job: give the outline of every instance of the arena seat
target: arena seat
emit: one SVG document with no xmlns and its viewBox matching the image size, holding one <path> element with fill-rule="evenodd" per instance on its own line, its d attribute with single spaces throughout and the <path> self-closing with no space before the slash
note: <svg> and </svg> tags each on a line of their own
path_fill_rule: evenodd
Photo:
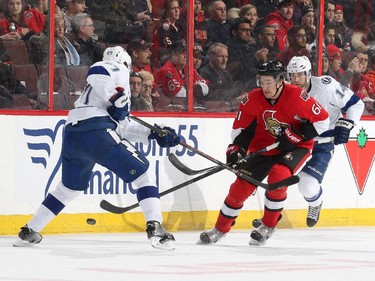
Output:
<svg viewBox="0 0 375 281">
<path fill-rule="evenodd" d="M 27 46 L 23 40 L 15 40 L 9 41 L 3 40 L 3 43 L 6 49 L 7 53 L 10 57 L 12 63 L 15 64 L 21 65 L 30 64 L 30 60 L 29 53 Z"/>
</svg>

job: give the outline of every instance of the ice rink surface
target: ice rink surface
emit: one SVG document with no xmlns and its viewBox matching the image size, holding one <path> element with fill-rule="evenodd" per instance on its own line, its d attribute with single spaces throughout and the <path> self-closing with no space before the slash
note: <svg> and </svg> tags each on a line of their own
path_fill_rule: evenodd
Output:
<svg viewBox="0 0 375 281">
<path fill-rule="evenodd" d="M 0 236 L 0 280 L 17 281 L 84 281 L 136 280 L 167 281 L 171 280 L 182 281 L 190 280 L 209 281 L 239 281 L 246 280 L 263 281 L 267 280 L 278 281 L 292 281 L 296 280 L 313 281 L 375 281 L 375 227 L 344 228 L 278 229 L 263 247 L 252 247 L 248 245 L 250 231 L 233 231 L 215 245 L 196 245 L 200 232 L 175 232 L 176 250 L 169 252 L 157 250 L 152 248 L 144 233 L 98 234 L 46 235 L 41 243 L 33 247 L 17 248 L 11 246 L 16 237 Z"/>
</svg>

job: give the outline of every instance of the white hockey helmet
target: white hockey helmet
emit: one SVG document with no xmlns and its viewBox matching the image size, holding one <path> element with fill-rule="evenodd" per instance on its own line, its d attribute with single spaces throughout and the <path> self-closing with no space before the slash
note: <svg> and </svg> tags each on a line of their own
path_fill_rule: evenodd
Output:
<svg viewBox="0 0 375 281">
<path fill-rule="evenodd" d="M 121 64 L 125 64 L 128 68 L 130 71 L 131 67 L 131 58 L 127 52 L 123 47 L 119 46 L 114 46 L 116 47 L 110 47 L 106 48 L 103 54 L 103 61 L 113 60 Z"/>
<path fill-rule="evenodd" d="M 290 74 L 293 73 L 300 73 L 305 72 L 305 73 L 307 77 L 307 82 L 310 80 L 311 76 L 311 70 L 312 68 L 310 60 L 305 56 L 294 56 L 289 62 L 287 68 L 287 76 L 290 81 Z"/>
</svg>

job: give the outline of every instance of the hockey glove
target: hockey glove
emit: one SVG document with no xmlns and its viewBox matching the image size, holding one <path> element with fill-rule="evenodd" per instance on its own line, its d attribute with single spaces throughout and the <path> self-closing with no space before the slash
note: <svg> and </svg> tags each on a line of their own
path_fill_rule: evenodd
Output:
<svg viewBox="0 0 375 281">
<path fill-rule="evenodd" d="M 124 93 L 124 89 L 119 87 L 117 89 L 116 87 L 117 93 L 112 96 L 109 101 L 112 103 L 112 107 L 111 105 L 107 110 L 110 115 L 114 120 L 119 121 L 124 120 L 129 114 L 129 109 L 130 111 L 129 104 L 129 98 Z"/>
<path fill-rule="evenodd" d="M 243 158 L 246 156 L 246 152 L 245 149 L 234 144 L 230 144 L 227 149 L 226 154 L 226 164 L 234 168 L 238 168 L 238 169 L 243 166 L 246 162 L 247 161 Z"/>
<path fill-rule="evenodd" d="M 351 120 L 343 118 L 339 118 L 335 125 L 334 132 L 334 144 L 336 145 L 344 143 L 347 143 L 349 139 L 350 132 L 354 126 L 354 122 Z"/>
<path fill-rule="evenodd" d="M 166 126 L 160 125 L 155 124 L 155 127 L 163 131 L 163 134 L 159 134 L 159 133 L 155 131 L 151 131 L 151 132 L 148 138 L 151 139 L 155 139 L 159 145 L 159 146 L 164 147 L 173 147 L 179 144 L 180 142 L 180 138 L 176 133 L 174 129 Z"/>
<path fill-rule="evenodd" d="M 289 127 L 284 130 L 282 135 L 278 137 L 279 144 L 277 148 L 281 151 L 289 151 L 293 150 L 298 143 L 303 142 L 305 141 L 304 136 L 296 129 L 292 127 Z"/>
</svg>

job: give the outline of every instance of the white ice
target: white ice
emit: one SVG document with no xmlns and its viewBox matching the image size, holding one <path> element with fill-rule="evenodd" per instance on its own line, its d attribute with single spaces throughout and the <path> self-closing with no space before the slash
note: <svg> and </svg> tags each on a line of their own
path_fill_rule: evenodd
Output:
<svg viewBox="0 0 375 281">
<path fill-rule="evenodd" d="M 371 281 L 375 280 L 375 227 L 352 227 L 344 228 L 278 229 L 264 247 L 252 247 L 248 245 L 250 231 L 233 231 L 215 245 L 196 245 L 200 232 L 175 232 L 176 250 L 171 252 L 160 251 L 152 248 L 144 233 L 88 234 L 60 235 L 45 235 L 41 243 L 33 247 L 25 248 L 16 248 L 11 245 L 16 237 L 6 236 L 0 237 L 0 280 L 41 281 L 93 281 L 118 280 L 183 281 L 187 280 L 212 281 L 267 281 L 292 281 L 297 280 L 310 281 Z"/>
</svg>

